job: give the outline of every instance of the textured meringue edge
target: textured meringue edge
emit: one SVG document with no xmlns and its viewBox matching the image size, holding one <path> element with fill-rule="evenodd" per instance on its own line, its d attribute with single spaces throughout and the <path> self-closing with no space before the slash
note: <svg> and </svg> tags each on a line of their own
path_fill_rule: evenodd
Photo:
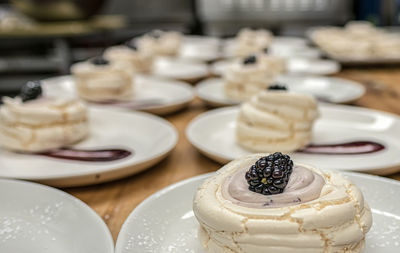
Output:
<svg viewBox="0 0 400 253">
<path fill-rule="evenodd" d="M 63 101 L 62 103 L 57 100 L 33 106 L 23 103 L 17 99 L 7 99 L 4 105 L 0 109 L 0 145 L 9 150 L 25 152 L 39 152 L 62 147 L 75 143 L 87 137 L 89 133 L 89 128 L 87 110 L 85 105 L 81 102 L 77 100 Z"/>
<path fill-rule="evenodd" d="M 199 237 L 207 252 L 253 253 L 264 252 L 302 252 L 306 253 L 319 252 L 327 253 L 340 252 L 361 252 L 364 247 L 365 234 L 369 231 L 372 224 L 372 217 L 370 209 L 358 187 L 338 174 L 330 172 L 323 172 L 306 165 L 301 165 L 321 175 L 327 183 L 322 189 L 320 197 L 312 201 L 287 207 L 266 209 L 247 208 L 235 205 L 222 197 L 221 188 L 223 181 L 240 168 L 249 167 L 261 157 L 268 154 L 254 154 L 231 162 L 223 167 L 217 175 L 205 181 L 199 188 L 194 198 L 193 205 L 194 214 L 200 224 Z"/>
<path fill-rule="evenodd" d="M 223 75 L 224 83 L 224 91 L 227 97 L 240 101 L 244 101 L 250 98 L 273 83 L 274 79 L 274 74 L 267 70 L 264 63 L 258 62 L 254 65 L 248 66 L 243 66 L 240 59 L 232 63 L 227 69 L 226 73 Z"/>
<path fill-rule="evenodd" d="M 136 72 L 141 73 L 149 73 L 152 68 L 154 57 L 150 52 L 142 52 L 139 47 L 138 50 L 133 50 L 126 46 L 122 45 L 113 46 L 106 49 L 103 54 L 105 59 L 112 61 L 120 61 L 127 64 L 131 65 L 132 69 Z"/>
<path fill-rule="evenodd" d="M 133 85 L 134 87 L 134 72 L 130 64 L 126 63 L 127 62 L 112 61 L 110 65 L 102 66 L 96 66 L 87 62 L 82 62 L 72 65 L 71 72 L 73 74 L 78 94 L 81 98 L 88 101 L 99 102 L 110 100 L 119 100 L 123 101 L 131 99 L 134 92 Z"/>
<path fill-rule="evenodd" d="M 316 118 L 318 118 L 319 114 L 316 100 L 309 95 L 296 93 L 273 91 L 264 91 L 242 104 L 237 121 L 236 136 L 238 144 L 249 150 L 257 152 L 272 152 L 278 150 L 282 152 L 291 152 L 305 146 L 311 141 L 313 124 Z"/>
</svg>

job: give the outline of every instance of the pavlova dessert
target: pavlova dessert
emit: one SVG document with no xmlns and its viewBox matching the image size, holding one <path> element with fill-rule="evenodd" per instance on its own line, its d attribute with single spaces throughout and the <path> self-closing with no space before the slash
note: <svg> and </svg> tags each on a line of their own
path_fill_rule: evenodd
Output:
<svg viewBox="0 0 400 253">
<path fill-rule="evenodd" d="M 280 150 L 284 152 L 291 152 L 306 146 L 311 141 L 313 124 L 318 115 L 317 101 L 312 96 L 305 94 L 289 92 L 285 86 L 279 85 L 273 85 L 254 96 L 248 101 L 241 105 L 239 115 L 237 119 L 236 132 L 237 142 L 246 149 L 257 152 L 272 152 L 275 150 Z"/>
<path fill-rule="evenodd" d="M 218 171 L 216 175 L 205 181 L 199 188 L 194 198 L 193 207 L 194 213 L 200 225 L 199 230 L 199 238 L 206 251 L 212 253 L 338 253 L 355 253 L 362 252 L 365 244 L 365 236 L 372 224 L 372 217 L 370 209 L 359 188 L 350 181 L 338 174 L 330 172 L 323 172 L 310 166 L 299 164 L 294 164 L 288 155 L 277 152 L 273 154 L 254 154 L 231 162 Z"/>
<path fill-rule="evenodd" d="M 75 78 L 76 88 L 80 97 L 86 100 L 95 102 L 114 101 L 123 101 L 132 99 L 133 91 L 134 73 L 131 65 L 123 61 L 114 61 L 105 59 L 101 56 L 90 59 L 87 61 L 74 64 L 71 68 L 71 72 Z"/>
<path fill-rule="evenodd" d="M 322 49 L 330 55 L 339 59 L 362 60 L 373 60 L 397 58 L 400 58 L 400 35 L 376 27 L 371 23 L 364 21 L 350 21 L 344 28 L 336 27 L 326 27 L 318 28 L 311 33 L 311 39 Z"/>
<path fill-rule="evenodd" d="M 243 57 L 248 55 L 257 53 L 261 52 L 264 48 L 268 48 L 271 43 L 273 39 L 273 35 L 270 31 L 263 29 L 259 29 L 255 30 L 247 28 L 242 28 L 239 32 L 235 39 L 234 44 L 235 44 L 234 51 L 234 55 L 239 57 Z"/>
<path fill-rule="evenodd" d="M 139 73 L 148 73 L 151 71 L 153 62 L 153 55 L 151 51 L 147 51 L 135 45 L 135 41 L 129 41 L 124 44 L 110 47 L 106 49 L 103 56 L 107 60 L 114 62 L 121 62 L 122 64 L 131 65 L 134 72 Z"/>
<path fill-rule="evenodd" d="M 137 46 L 143 50 L 147 52 L 152 52 L 156 56 L 173 56 L 177 55 L 181 46 L 183 38 L 182 34 L 178 32 L 172 31 L 167 31 L 155 30 L 151 32 L 144 35 L 137 39 Z"/>
<path fill-rule="evenodd" d="M 266 70 L 265 62 L 261 61 L 259 57 L 255 55 L 250 55 L 248 57 L 234 61 L 231 65 L 228 66 L 225 72 L 223 77 L 224 81 L 224 88 L 226 96 L 232 99 L 242 101 L 248 99 L 255 94 L 271 85 L 274 80 L 274 74 Z"/>
<path fill-rule="evenodd" d="M 39 81 L 31 81 L 22 87 L 21 95 L 15 98 L 3 97 L 4 104 L 0 108 L 0 143 L 3 148 L 15 151 L 26 152 L 41 152 L 66 146 L 77 142 L 83 139 L 88 135 L 89 131 L 88 119 L 86 106 L 80 101 L 75 99 L 65 99 L 61 98 L 41 97 L 42 90 Z"/>
</svg>

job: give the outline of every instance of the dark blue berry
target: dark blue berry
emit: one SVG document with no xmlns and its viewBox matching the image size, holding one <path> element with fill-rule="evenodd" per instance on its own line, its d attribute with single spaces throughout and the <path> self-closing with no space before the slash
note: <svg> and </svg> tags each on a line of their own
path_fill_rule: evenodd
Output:
<svg viewBox="0 0 400 253">
<path fill-rule="evenodd" d="M 286 86 L 278 84 L 275 84 L 270 86 L 266 89 L 271 90 L 275 90 L 286 91 L 288 90 Z"/>
<path fill-rule="evenodd" d="M 28 81 L 28 82 L 24 84 L 21 88 L 19 96 L 20 96 L 23 102 L 30 100 L 36 99 L 42 95 L 42 91 L 41 82 L 39 81 Z"/>
<path fill-rule="evenodd" d="M 293 162 L 288 155 L 285 155 L 277 151 L 276 153 L 263 157 L 256 161 L 256 163 L 249 168 L 245 175 L 246 180 L 249 185 L 249 190 L 254 192 L 259 193 L 266 195 L 277 194 L 282 193 L 287 185 L 291 174 L 293 169 Z"/>
<path fill-rule="evenodd" d="M 133 50 L 137 51 L 137 47 L 134 41 L 130 40 L 124 43 L 125 47 L 126 46 L 132 50 Z"/>
<path fill-rule="evenodd" d="M 110 62 L 101 56 L 96 56 L 98 57 L 95 57 L 91 59 L 91 63 L 95 65 L 108 65 L 109 63 Z"/>
<path fill-rule="evenodd" d="M 257 57 L 255 55 L 251 55 L 249 56 L 245 58 L 244 57 L 243 64 L 246 65 L 251 64 L 255 64 L 257 61 Z"/>
</svg>

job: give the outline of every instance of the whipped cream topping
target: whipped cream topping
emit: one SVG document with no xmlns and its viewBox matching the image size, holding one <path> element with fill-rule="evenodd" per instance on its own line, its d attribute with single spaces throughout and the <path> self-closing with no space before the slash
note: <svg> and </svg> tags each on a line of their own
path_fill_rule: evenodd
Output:
<svg viewBox="0 0 400 253">
<path fill-rule="evenodd" d="M 223 192 L 228 178 L 233 176 L 239 171 L 248 168 L 261 157 L 268 154 L 254 154 L 232 161 L 219 170 L 216 175 L 205 181 L 198 189 L 193 202 L 193 211 L 200 225 L 199 237 L 206 251 L 207 252 L 252 253 L 263 253 L 268 252 L 289 253 L 297 252 L 306 253 L 316 252 L 333 253 L 341 252 L 354 253 L 359 253 L 363 250 L 365 243 L 365 235 L 369 230 L 372 224 L 372 217 L 370 209 L 365 201 L 361 192 L 353 183 L 338 174 L 330 172 L 323 172 L 309 166 L 294 164 L 298 167 L 302 167 L 323 178 L 324 182 L 318 198 L 301 203 L 296 202 L 286 206 L 265 208 L 241 206 L 225 196 Z"/>
<path fill-rule="evenodd" d="M 61 147 L 77 142 L 87 136 L 89 131 L 86 106 L 80 101 L 75 99 L 49 98 L 42 98 L 28 101 L 24 103 L 18 98 L 4 98 L 4 105 L 0 107 L 0 145 L 8 149 L 27 152 L 38 152 Z"/>
<path fill-rule="evenodd" d="M 237 205 L 254 208 L 273 208 L 305 203 L 309 201 L 317 199 L 320 195 L 323 185 L 324 187 L 325 182 L 322 176 L 302 166 L 294 166 L 293 170 L 288 183 L 283 193 L 272 195 L 264 195 L 250 191 L 248 188 L 248 184 L 245 178 L 245 174 L 248 168 L 244 168 L 238 171 L 231 176 L 227 177 L 222 186 L 222 193 L 223 197 Z"/>
<path fill-rule="evenodd" d="M 236 135 L 239 144 L 250 150 L 261 152 L 272 152 L 278 150 L 284 152 L 290 152 L 300 148 L 306 145 L 310 142 L 312 135 L 312 128 L 314 120 L 318 117 L 317 101 L 310 95 L 283 91 L 269 91 L 265 90 L 260 93 L 241 105 L 236 127 Z"/>
</svg>

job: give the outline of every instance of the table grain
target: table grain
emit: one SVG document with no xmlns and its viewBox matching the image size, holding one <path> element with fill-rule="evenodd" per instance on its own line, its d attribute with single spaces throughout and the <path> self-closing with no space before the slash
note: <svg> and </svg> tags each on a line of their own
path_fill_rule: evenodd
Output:
<svg viewBox="0 0 400 253">
<path fill-rule="evenodd" d="M 65 189 L 64 190 L 85 202 L 101 216 L 110 230 L 115 242 L 123 223 L 134 208 L 150 195 L 167 186 L 187 178 L 201 174 L 214 171 L 222 166 L 202 155 L 190 144 L 185 135 L 185 128 L 192 119 L 201 113 L 209 109 L 199 99 L 195 99 L 185 110 L 164 117 L 177 128 L 179 135 L 179 140 L 176 147 L 169 156 L 160 163 L 145 171 L 127 178 L 111 182 L 98 185 Z M 334 76 L 350 79 L 361 83 L 366 87 L 367 93 L 363 97 L 352 103 L 355 106 L 360 106 L 384 111 L 394 113 L 400 115 L 400 67 L 386 67 L 384 68 L 369 68 L 347 69 L 342 71 Z M 400 173 L 387 176 L 400 181 Z"/>
</svg>

